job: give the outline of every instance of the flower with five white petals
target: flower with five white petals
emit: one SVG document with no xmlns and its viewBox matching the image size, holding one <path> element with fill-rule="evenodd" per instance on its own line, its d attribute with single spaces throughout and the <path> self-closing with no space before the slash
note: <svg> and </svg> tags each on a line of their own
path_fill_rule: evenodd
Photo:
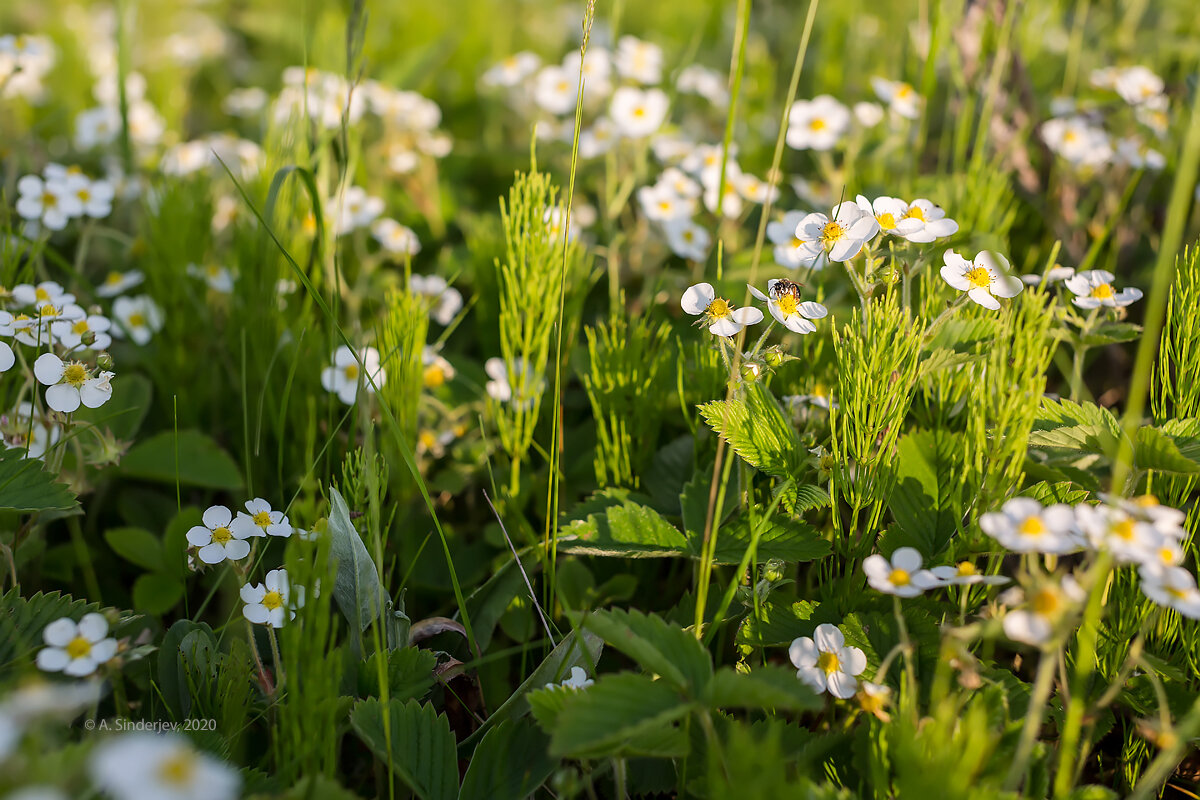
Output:
<svg viewBox="0 0 1200 800">
<path fill-rule="evenodd" d="M 262 498 L 255 498 L 245 503 L 246 512 L 239 511 L 230 525 L 231 532 L 235 537 L 243 539 L 266 536 L 289 537 L 293 533 L 293 529 L 287 517 L 281 512 L 272 509 L 270 503 Z"/>
<path fill-rule="evenodd" d="M 1003 255 L 989 251 L 982 251 L 969 261 L 950 249 L 943 256 L 945 265 L 940 270 L 941 277 L 955 289 L 966 292 L 972 301 L 991 310 L 997 310 L 1001 307 L 998 298 L 1012 298 L 1023 290 L 1024 284 L 1020 279 L 1008 274 L 1009 263 Z"/>
<path fill-rule="evenodd" d="M 100 613 L 88 613 L 77 623 L 69 618 L 61 618 L 47 625 L 43 632 L 43 640 L 47 646 L 38 652 L 36 660 L 39 668 L 48 672 L 59 672 L 76 677 L 83 677 L 93 674 L 100 665 L 106 663 L 116 655 L 118 647 L 116 640 L 107 636 L 109 628 L 108 620 Z"/>
<path fill-rule="evenodd" d="M 801 301 L 800 285 L 791 281 L 771 278 L 768 282 L 768 293 L 764 294 L 753 286 L 747 286 L 755 298 L 767 302 L 770 313 L 776 320 L 795 333 L 806 334 L 816 331 L 816 326 L 810 321 L 824 318 L 828 313 L 826 307 L 814 301 Z"/>
<path fill-rule="evenodd" d="M 197 557 L 206 564 L 216 564 L 226 560 L 240 560 L 249 554 L 250 546 L 245 537 L 247 529 L 244 525 L 239 528 L 241 535 L 234 531 L 232 524 L 233 516 L 230 510 L 225 506 L 215 505 L 208 508 L 203 514 L 202 519 L 203 525 L 191 527 L 185 536 L 191 546 L 198 548 Z"/>
<path fill-rule="evenodd" d="M 174 733 L 163 734 L 146 731 L 134 731 L 103 742 L 91 753 L 90 769 L 93 780 L 108 796 L 121 800 L 234 800 L 240 795 L 241 775 L 233 768 L 214 757 L 195 748 L 187 737 Z"/>
<path fill-rule="evenodd" d="M 736 309 L 725 299 L 716 296 L 714 288 L 707 281 L 688 287 L 681 300 L 681 307 L 686 313 L 696 316 L 704 315 L 702 323 L 708 325 L 710 332 L 722 336 L 733 336 L 748 325 L 756 324 L 762 320 L 763 316 L 760 310 L 750 307 Z"/>
<path fill-rule="evenodd" d="M 1081 548 L 1074 509 L 1064 504 L 1056 504 L 1045 508 L 1037 499 L 1026 497 L 1014 497 L 1007 501 L 999 512 L 989 512 L 982 515 L 979 521 L 980 529 L 1012 552 L 1034 552 L 1050 554 L 1065 554 Z"/>
<path fill-rule="evenodd" d="M 332 357 L 332 365 L 322 370 L 320 378 L 323 388 L 327 391 L 336 394 L 343 403 L 351 406 L 356 401 L 360 380 L 364 366 L 370 379 L 363 382 L 364 388 L 369 393 L 374 393 L 376 387 L 384 386 L 386 379 L 386 373 L 381 365 L 379 351 L 372 347 L 363 348 L 360 352 L 362 364 L 351 349 L 343 345 L 336 349 Z"/>
<path fill-rule="evenodd" d="M 1183 567 L 1169 566 L 1145 565 L 1139 571 L 1141 588 L 1144 594 L 1159 605 L 1175 609 L 1183 616 L 1200 620 L 1200 593 L 1195 576 Z"/>
<path fill-rule="evenodd" d="M 48 387 L 46 391 L 46 403 L 50 408 L 63 413 L 70 413 L 78 409 L 81 404 L 89 408 L 98 408 L 110 399 L 112 394 L 111 380 L 115 374 L 103 370 L 98 376 L 93 377 L 88 367 L 79 362 L 65 362 L 53 353 L 43 353 L 34 363 L 34 373 L 39 382 Z"/>
<path fill-rule="evenodd" d="M 1115 308 L 1128 306 L 1140 299 L 1143 295 L 1142 291 L 1133 287 L 1127 287 L 1118 292 L 1113 287 L 1114 274 L 1104 270 L 1086 270 L 1075 274 L 1064 281 L 1064 285 L 1076 296 L 1071 299 L 1076 306 L 1087 309 L 1094 309 L 1102 307 Z"/>
<path fill-rule="evenodd" d="M 297 609 L 304 606 L 304 594 L 303 587 L 296 587 L 294 598 L 286 570 L 281 568 L 267 573 L 264 584 L 245 584 L 240 590 L 240 596 L 244 603 L 243 614 L 246 619 L 255 624 L 267 624 L 274 628 L 281 628 L 291 619 L 295 618 Z"/>
<path fill-rule="evenodd" d="M 851 698 L 859 688 L 857 677 L 865 670 L 867 663 L 865 654 L 858 648 L 845 645 L 844 635 L 835 625 L 824 623 L 816 627 L 813 637 L 799 637 L 792 642 L 789 648 L 789 656 L 792 663 L 797 669 L 797 677 L 819 693 L 827 691 L 834 696 L 843 699 Z"/>
<path fill-rule="evenodd" d="M 867 242 L 879 232 L 880 226 L 873 215 L 864 211 L 855 202 L 846 201 L 834 208 L 830 216 L 817 212 L 806 215 L 797 226 L 796 235 L 803 243 L 805 262 L 813 262 L 826 253 L 831 261 L 845 262 L 855 257 Z"/>
<path fill-rule="evenodd" d="M 913 597 L 938 584 L 936 578 L 927 570 L 922 569 L 922 555 L 913 547 L 900 547 L 893 553 L 890 560 L 879 554 L 871 555 L 863 561 L 863 568 L 871 587 L 881 592 L 901 597 Z"/>
</svg>

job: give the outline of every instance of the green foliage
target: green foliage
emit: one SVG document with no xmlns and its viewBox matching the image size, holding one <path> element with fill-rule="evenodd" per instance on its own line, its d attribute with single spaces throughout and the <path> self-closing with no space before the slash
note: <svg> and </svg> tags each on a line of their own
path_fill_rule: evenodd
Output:
<svg viewBox="0 0 1200 800">
<path fill-rule="evenodd" d="M 777 401 L 761 383 L 751 383 L 746 386 L 743 397 L 709 403 L 700 407 L 701 414 L 710 427 L 725 439 L 739 456 L 748 463 L 770 475 L 786 477 L 797 473 L 806 455 L 793 428 Z"/>
<path fill-rule="evenodd" d="M 337 569 L 337 576 L 333 591 L 334 596 L 343 614 L 354 630 L 364 631 L 375 621 L 386 606 L 390 606 L 390 601 L 380 579 L 378 570 L 358 532 L 351 522 L 346 504 L 339 492 L 331 487 L 328 526 L 331 543 L 330 552 Z"/>
<path fill-rule="evenodd" d="M 360 700 L 350 712 L 350 722 L 355 732 L 386 768 L 389 775 L 399 777 L 421 800 L 453 800 L 458 794 L 458 779 L 453 735 L 445 715 L 439 715 L 431 705 L 422 705 L 413 699 L 408 701 L 392 700 L 386 704 L 376 699 Z"/>
<path fill-rule="evenodd" d="M 164 432 L 139 442 L 122 458 L 120 468 L 123 474 L 140 479 L 208 488 L 234 490 L 241 488 L 243 481 L 236 462 L 209 437 L 197 430 L 182 430 L 177 433 Z"/>
<path fill-rule="evenodd" d="M 638 611 L 611 610 L 594 612 L 585 616 L 582 621 L 583 626 L 597 634 L 611 646 L 629 656 L 650 674 L 659 676 L 677 691 L 694 696 L 703 690 L 712 676 L 713 670 L 710 656 L 694 635 L 653 615 L 646 615 Z"/>
<path fill-rule="evenodd" d="M 483 738 L 473 753 L 462 783 L 459 800 L 520 800 L 532 794 L 550 775 L 558 764 L 558 760 L 548 756 L 549 738 L 534 724 L 528 721 L 512 722 L 505 721 L 491 729 Z"/>
<path fill-rule="evenodd" d="M 655 325 L 646 317 L 629 317 L 623 306 L 614 310 L 609 320 L 585 328 L 589 358 L 589 369 L 581 372 L 580 377 L 589 399 L 596 422 L 597 444 L 594 465 L 597 483 L 602 487 L 609 485 L 638 488 L 639 480 L 649 462 L 661 426 L 671 370 L 667 369 L 673 358 L 668 324 Z"/>
<path fill-rule="evenodd" d="M 961 522 L 963 505 L 961 496 L 962 438 L 959 434 L 941 430 L 919 430 L 906 435 L 898 441 L 894 485 L 888 503 L 903 540 L 920 550 L 925 557 L 932 560 L 940 556 L 949 545 Z"/>
<path fill-rule="evenodd" d="M 0 510 L 11 510 L 25 512 L 60 510 L 71 510 L 78 507 L 78 501 L 68 487 L 55 481 L 54 476 L 44 470 L 42 463 L 35 459 L 24 459 L 24 450 L 0 448 Z"/>
<path fill-rule="evenodd" d="M 387 294 L 385 318 L 380 328 L 379 346 L 381 367 L 388 377 L 378 391 L 394 413 L 401 431 L 412 448 L 417 444 L 418 414 L 423 385 L 423 350 L 426 346 L 431 302 L 428 297 L 415 294 L 407 288 L 393 290 Z"/>
<path fill-rule="evenodd" d="M 19 661 L 32 660 L 34 651 L 43 645 L 42 632 L 47 625 L 65 616 L 77 621 L 85 614 L 101 611 L 98 604 L 76 599 L 58 592 L 37 593 L 27 598 L 20 596 L 18 589 L 14 588 L 0 596 L 0 676 L 5 676 Z"/>
</svg>

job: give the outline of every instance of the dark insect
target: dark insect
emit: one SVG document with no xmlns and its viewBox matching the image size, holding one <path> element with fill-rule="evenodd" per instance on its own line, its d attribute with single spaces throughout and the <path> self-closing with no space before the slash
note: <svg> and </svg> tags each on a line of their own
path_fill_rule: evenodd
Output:
<svg viewBox="0 0 1200 800">
<path fill-rule="evenodd" d="M 776 280 L 771 289 L 772 298 L 777 300 L 785 295 L 792 295 L 798 303 L 801 297 L 802 284 L 784 279 Z"/>
</svg>

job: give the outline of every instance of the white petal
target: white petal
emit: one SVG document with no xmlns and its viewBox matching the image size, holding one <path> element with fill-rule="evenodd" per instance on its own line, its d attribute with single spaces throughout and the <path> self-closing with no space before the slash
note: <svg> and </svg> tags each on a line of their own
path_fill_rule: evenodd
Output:
<svg viewBox="0 0 1200 800">
<path fill-rule="evenodd" d="M 226 543 L 225 548 L 225 556 L 231 560 L 239 560 L 246 557 L 250 551 L 250 547 L 249 543 L 242 539 L 233 539 Z"/>
<path fill-rule="evenodd" d="M 888 576 L 892 570 L 891 566 L 885 557 L 878 554 L 873 554 L 865 559 L 862 565 L 864 573 L 871 579 L 878 581 L 886 581 Z"/>
<path fill-rule="evenodd" d="M 729 317 L 725 317 L 716 321 L 710 325 L 709 330 L 714 334 L 722 336 L 735 336 L 744 326 L 738 323 Z"/>
<path fill-rule="evenodd" d="M 761 301 L 769 301 L 769 297 L 753 286 L 748 284 L 747 285 L 749 290 L 753 296 L 757 299 Z M 772 282 L 768 282 L 768 286 L 769 288 Z"/>
<path fill-rule="evenodd" d="M 863 245 L 862 239 L 857 239 L 846 236 L 836 242 L 829 252 L 829 257 L 831 261 L 844 262 L 850 260 L 859 253 Z"/>
<path fill-rule="evenodd" d="M 807 637 L 801 637 L 794 640 L 789 647 L 789 657 L 794 666 L 798 668 L 806 668 L 815 666 L 819 656 L 817 648 L 813 640 Z"/>
<path fill-rule="evenodd" d="M 105 663 L 112 659 L 116 654 L 118 649 L 118 645 L 116 640 L 112 638 L 107 638 L 95 643 L 94 642 L 90 656 L 99 664 Z"/>
<path fill-rule="evenodd" d="M 47 625 L 43 631 L 43 639 L 46 644 L 59 647 L 64 647 L 77 636 L 78 628 L 75 622 L 67 618 L 62 618 Z"/>
<path fill-rule="evenodd" d="M 61 380 L 65 367 L 61 359 L 51 353 L 43 353 L 34 363 L 34 373 L 40 383 L 46 386 L 53 386 Z"/>
<path fill-rule="evenodd" d="M 836 652 L 842 648 L 845 643 L 844 636 L 840 630 L 834 625 L 826 623 L 817 626 L 814 635 L 814 640 L 818 649 L 823 652 Z"/>
<path fill-rule="evenodd" d="M 866 657 L 862 650 L 856 647 L 850 646 L 843 649 L 839 655 L 839 662 L 842 668 L 848 675 L 855 676 L 859 675 L 866 669 L 867 663 Z"/>
<path fill-rule="evenodd" d="M 52 672 L 60 672 L 67 666 L 71 659 L 63 649 L 56 647 L 47 647 L 39 651 L 36 658 L 36 664 L 40 670 Z"/>
<path fill-rule="evenodd" d="M 698 315 L 705 311 L 715 298 L 715 292 L 711 284 L 704 282 L 689 287 L 685 292 L 681 300 L 681 307 L 687 314 Z"/>
<path fill-rule="evenodd" d="M 744 326 L 756 324 L 762 321 L 763 315 L 760 309 L 752 307 L 743 307 L 733 310 L 732 315 L 734 320 Z"/>
<path fill-rule="evenodd" d="M 94 659 L 90 657 L 83 657 L 71 661 L 63 670 L 64 674 L 76 677 L 84 677 L 90 675 L 95 672 L 98 665 Z"/>
<path fill-rule="evenodd" d="M 240 588 L 239 594 L 244 603 L 251 604 L 261 603 L 267 591 L 263 585 L 245 584 Z"/>
<path fill-rule="evenodd" d="M 226 551 L 225 547 L 218 543 L 214 542 L 199 548 L 197 555 L 204 564 L 218 564 L 226 559 Z M 240 542 L 245 545 L 244 540 L 231 540 Z"/>
<path fill-rule="evenodd" d="M 203 547 L 209 544 L 212 539 L 212 532 L 207 528 L 203 526 L 194 526 L 187 531 L 185 538 L 190 545 L 197 547 Z"/>
<path fill-rule="evenodd" d="M 962 291 L 969 291 L 972 287 L 971 282 L 966 278 L 963 269 L 957 265 L 947 265 L 940 268 L 940 276 L 953 288 Z"/>
<path fill-rule="evenodd" d="M 990 290 L 993 295 L 1006 298 L 1014 297 L 1022 291 L 1024 287 L 1023 283 L 1018 277 L 1003 275 L 995 278 L 991 281 Z"/>
<path fill-rule="evenodd" d="M 853 696 L 858 688 L 858 683 L 855 678 L 840 671 L 836 671 L 827 676 L 829 693 L 840 699 L 847 699 Z"/>
<path fill-rule="evenodd" d="M 232 513 L 227 507 L 219 505 L 209 506 L 203 514 L 202 519 L 204 525 L 211 530 L 220 527 L 228 527 L 232 520 Z"/>
<path fill-rule="evenodd" d="M 70 413 L 78 409 L 80 405 L 80 391 L 74 387 L 66 384 L 57 384 L 48 387 L 46 391 L 46 403 L 54 410 L 65 413 Z"/>
<path fill-rule="evenodd" d="M 820 319 L 825 318 L 828 314 L 828 309 L 822 304 L 812 301 L 805 301 L 799 305 L 798 309 L 800 314 L 809 319 Z"/>
<path fill-rule="evenodd" d="M 105 637 L 109 627 L 107 619 L 102 615 L 98 613 L 89 613 L 82 618 L 78 626 L 79 635 L 91 642 L 95 642 L 99 641 Z"/>
<path fill-rule="evenodd" d="M 269 616 L 268 610 L 262 604 L 251 604 L 243 606 L 243 614 L 246 619 L 253 623 L 260 624 L 267 623 Z"/>
<path fill-rule="evenodd" d="M 980 305 L 991 310 L 998 310 L 1001 304 L 990 293 L 987 288 L 981 287 L 971 289 L 967 295 L 975 302 Z"/>
<path fill-rule="evenodd" d="M 915 572 L 921 568 L 923 559 L 919 551 L 914 548 L 908 547 L 900 547 L 893 553 L 891 561 L 894 566 L 909 572 Z"/>
<path fill-rule="evenodd" d="M 815 667 L 805 667 L 797 669 L 797 677 L 807 685 L 814 689 L 818 694 L 825 691 L 827 687 L 825 674 L 823 670 Z"/>
</svg>

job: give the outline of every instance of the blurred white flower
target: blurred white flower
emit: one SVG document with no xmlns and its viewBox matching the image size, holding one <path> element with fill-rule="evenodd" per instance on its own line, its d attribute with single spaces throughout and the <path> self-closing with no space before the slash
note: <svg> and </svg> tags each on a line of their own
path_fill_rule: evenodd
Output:
<svg viewBox="0 0 1200 800">
<path fill-rule="evenodd" d="M 1159 605 L 1174 609 L 1184 616 L 1193 619 L 1200 619 L 1200 595 L 1195 576 L 1186 569 L 1176 566 L 1144 565 L 1140 570 L 1140 585 L 1144 594 Z"/>
<path fill-rule="evenodd" d="M 17 214 L 26 220 L 39 223 L 49 230 L 56 231 L 64 229 L 70 220 L 82 214 L 83 208 L 78 199 L 64 180 L 45 180 L 35 175 L 26 175 L 19 180 L 17 186 L 19 195 L 16 205 Z"/>
<path fill-rule="evenodd" d="M 1052 554 L 1070 553 L 1081 548 L 1074 509 L 1064 504 L 1056 504 L 1046 508 L 1034 498 L 1016 497 L 1006 501 L 1000 512 L 987 512 L 980 517 L 979 524 L 983 531 L 1009 550 L 1020 553 L 1033 552 Z"/>
<path fill-rule="evenodd" d="M 644 90 L 628 87 L 621 87 L 613 93 L 609 109 L 609 115 L 618 133 L 628 138 L 645 138 L 656 132 L 662 125 L 666 118 L 668 109 L 668 98 L 664 91 L 655 88 Z"/>
<path fill-rule="evenodd" d="M 997 575 L 987 575 L 980 573 L 974 564 L 969 561 L 962 561 L 956 566 L 938 566 L 930 568 L 928 572 L 937 580 L 939 585 L 974 585 L 978 584 L 993 585 L 1000 585 L 1009 582 L 1009 578 Z"/>
<path fill-rule="evenodd" d="M 190 276 L 203 279 L 211 290 L 224 294 L 232 293 L 236 279 L 232 272 L 226 267 L 211 263 L 202 267 L 191 262 L 186 268 L 186 272 Z"/>
<path fill-rule="evenodd" d="M 1104 270 L 1087 270 L 1076 274 L 1064 281 L 1064 285 L 1076 296 L 1072 298 L 1072 302 L 1081 308 L 1092 309 L 1103 307 L 1113 308 L 1129 306 L 1144 296 L 1139 288 L 1127 287 L 1118 292 L 1113 287 L 1114 274 Z"/>
<path fill-rule="evenodd" d="M 820 95 L 810 100 L 802 100 L 795 102 L 789 110 L 786 144 L 793 149 L 811 149 L 821 151 L 830 150 L 838 143 L 849 127 L 850 121 L 850 113 L 845 106 L 830 95 Z"/>
<path fill-rule="evenodd" d="M 197 750 L 187 738 L 175 733 L 160 734 L 135 731 L 101 742 L 90 757 L 90 770 L 94 783 L 115 800 L 233 800 L 240 795 L 241 777 L 238 771 L 210 755 Z"/>
<path fill-rule="evenodd" d="M 910 84 L 902 81 L 893 81 L 878 77 L 872 77 L 871 84 L 873 89 L 880 100 L 888 104 L 889 109 L 892 113 L 910 120 L 915 120 L 920 116 L 921 102 L 922 98 L 916 92 Z"/>
<path fill-rule="evenodd" d="M 547 65 L 537 73 L 534 83 L 533 94 L 534 102 L 543 110 L 556 115 L 563 115 L 575 110 L 578 90 L 577 77 L 559 65 Z"/>
<path fill-rule="evenodd" d="M 900 547 L 893 553 L 890 560 L 879 554 L 868 556 L 863 563 L 863 570 L 867 576 L 869 585 L 878 591 L 900 597 L 913 597 L 936 585 L 938 581 L 930 571 L 922 569 L 922 556 L 914 547 Z"/>
<path fill-rule="evenodd" d="M 431 311 L 432 318 L 440 325 L 447 326 L 461 310 L 464 304 L 462 295 L 457 289 L 450 287 L 445 279 L 437 275 L 422 276 L 413 274 L 409 280 L 409 289 L 415 294 L 426 296 L 435 301 Z"/>
<path fill-rule="evenodd" d="M 711 242 L 711 236 L 705 228 L 688 218 L 682 217 L 666 221 L 663 226 L 668 245 L 674 254 L 682 258 L 692 261 L 702 262 L 706 260 Z"/>
<path fill-rule="evenodd" d="M 1122 98 L 1131 105 L 1138 105 L 1162 94 L 1164 87 L 1163 79 L 1144 66 L 1138 65 L 1121 70 L 1116 79 L 1113 87 Z"/>
<path fill-rule="evenodd" d="M 372 235 L 385 251 L 394 255 L 415 255 L 421 251 L 421 243 L 412 229 L 390 218 L 380 218 L 371 223 L 370 227 Z"/>
<path fill-rule="evenodd" d="M 1027 599 L 1025 607 L 1008 612 L 1003 618 L 1002 624 L 1005 634 L 1012 640 L 1032 645 L 1039 646 L 1049 641 L 1059 620 L 1073 608 L 1079 606 L 1086 598 L 1086 594 L 1071 575 L 1062 577 L 1060 584 L 1048 581 L 1039 586 Z M 1026 597 L 1021 590 L 1014 590 L 1020 598 Z"/>
<path fill-rule="evenodd" d="M 332 365 L 322 370 L 320 378 L 322 386 L 326 391 L 336 394 L 343 403 L 351 406 L 356 400 L 363 366 L 370 380 L 363 380 L 363 388 L 369 393 L 374 393 L 376 387 L 382 387 L 386 382 L 386 373 L 381 365 L 379 351 L 372 347 L 365 347 L 360 351 L 362 367 L 351 348 L 344 346 L 337 347 L 332 356 Z"/>
<path fill-rule="evenodd" d="M 38 652 L 36 660 L 38 668 L 48 672 L 60 672 L 77 678 L 93 674 L 99 666 L 109 661 L 116 655 L 118 647 L 116 640 L 107 636 L 110 624 L 100 613 L 88 613 L 77 623 L 69 618 L 62 618 L 48 624 L 43 631 L 43 640 L 47 646 Z"/>
<path fill-rule="evenodd" d="M 620 76 L 645 85 L 655 85 L 661 82 L 663 55 L 662 49 L 657 45 L 626 34 L 617 41 L 617 48 L 612 60 Z"/>
<path fill-rule="evenodd" d="M 350 186 L 340 195 L 329 200 L 328 204 L 333 210 L 333 216 L 336 221 L 335 230 L 336 235 L 343 235 L 368 226 L 384 212 L 384 203 L 382 199 L 368 195 L 364 188 L 357 186 Z"/>
<path fill-rule="evenodd" d="M 141 284 L 144 280 L 144 274 L 138 270 L 130 270 L 123 272 L 113 270 L 109 272 L 104 281 L 94 290 L 97 296 L 105 298 L 114 297 Z"/>
<path fill-rule="evenodd" d="M 162 327 L 164 322 L 162 310 L 147 294 L 133 297 L 117 297 L 113 304 L 112 313 L 118 325 L 113 330 L 114 335 L 121 337 L 128 335 L 133 342 L 140 346 L 145 346 Z"/>
<path fill-rule="evenodd" d="M 541 59 L 536 54 L 526 51 L 522 51 L 511 55 L 489 68 L 480 78 L 481 84 L 486 87 L 512 88 L 519 85 L 536 72 L 541 63 Z"/>
</svg>

